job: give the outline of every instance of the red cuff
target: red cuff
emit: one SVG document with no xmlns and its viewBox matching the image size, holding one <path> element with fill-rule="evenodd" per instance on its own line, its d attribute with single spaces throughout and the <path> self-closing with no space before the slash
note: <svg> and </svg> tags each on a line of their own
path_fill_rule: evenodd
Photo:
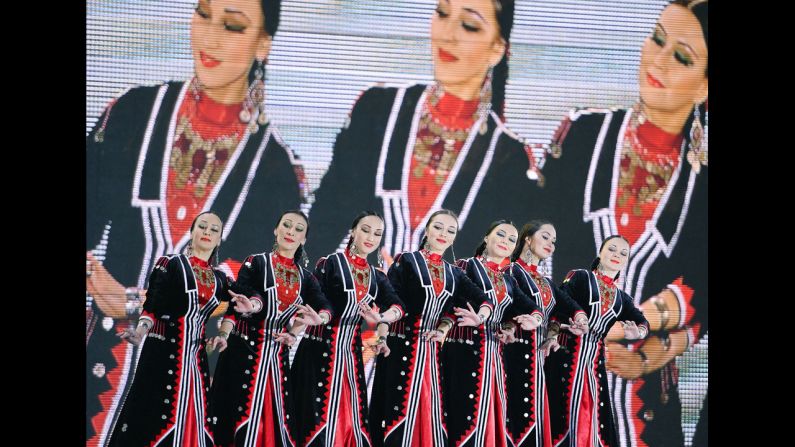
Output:
<svg viewBox="0 0 795 447">
<path fill-rule="evenodd" d="M 332 314 L 329 310 L 325 309 L 321 309 L 318 313 L 319 316 L 322 313 L 326 313 L 328 316 L 328 322 L 331 322 L 332 318 Z"/>
<path fill-rule="evenodd" d="M 672 283 L 668 285 L 668 289 L 673 292 L 679 302 L 680 316 L 676 327 L 682 327 L 691 323 L 695 315 L 695 309 L 691 304 L 692 297 L 695 291 L 690 287 L 683 283 L 683 278 L 679 277 Z"/>
<path fill-rule="evenodd" d="M 142 310 L 142 312 L 139 318 L 139 319 L 144 318 L 142 319 L 147 319 L 153 323 L 154 325 L 154 320 L 156 319 L 155 315 L 150 312 L 146 311 L 147 310 Z"/>
<path fill-rule="evenodd" d="M 403 307 L 397 304 L 393 304 L 388 310 L 395 309 L 398 311 L 399 315 L 397 319 L 399 320 L 400 319 L 404 316 L 404 312 Z"/>
</svg>

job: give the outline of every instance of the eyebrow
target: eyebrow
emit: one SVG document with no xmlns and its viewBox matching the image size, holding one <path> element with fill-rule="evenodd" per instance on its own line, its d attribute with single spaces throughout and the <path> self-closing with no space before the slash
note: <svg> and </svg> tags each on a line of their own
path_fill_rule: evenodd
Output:
<svg viewBox="0 0 795 447">
<path fill-rule="evenodd" d="M 699 54 L 688 44 L 682 41 L 683 40 L 678 40 L 677 42 L 689 50 L 692 55 L 697 58 L 700 58 Z"/>
<path fill-rule="evenodd" d="M 224 12 L 232 14 L 239 14 L 246 18 L 246 19 L 250 21 L 249 17 L 243 12 L 239 10 L 232 8 L 228 8 L 228 7 L 224 9 Z"/>
<path fill-rule="evenodd" d="M 700 55 L 688 44 L 680 40 L 677 40 L 677 44 L 678 43 L 687 48 L 695 57 L 700 58 Z M 667 37 L 668 34 L 663 25 L 659 23 L 655 24 L 664 32 Z"/>
<path fill-rule="evenodd" d="M 225 12 L 230 13 L 234 13 L 239 14 L 246 15 L 245 13 L 239 10 L 232 8 L 227 7 L 227 8 L 224 9 Z"/>
<path fill-rule="evenodd" d="M 471 8 L 466 8 L 466 6 L 463 10 L 475 15 L 480 18 L 480 20 L 486 23 L 486 21 L 484 17 L 477 11 Z"/>
</svg>

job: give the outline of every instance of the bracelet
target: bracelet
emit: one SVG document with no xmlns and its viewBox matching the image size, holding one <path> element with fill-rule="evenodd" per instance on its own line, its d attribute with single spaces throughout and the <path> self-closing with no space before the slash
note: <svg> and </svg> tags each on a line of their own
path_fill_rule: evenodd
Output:
<svg viewBox="0 0 795 447">
<path fill-rule="evenodd" d="M 377 339 L 376 344 L 379 344 L 386 343 L 387 339 L 387 337 L 383 336 L 379 336 Z"/>
<path fill-rule="evenodd" d="M 651 300 L 655 306 L 660 314 L 660 329 L 662 330 L 666 329 L 668 323 L 670 318 L 670 312 L 663 298 L 656 296 Z"/>
<path fill-rule="evenodd" d="M 152 324 L 149 320 L 144 319 L 140 319 L 142 320 L 139 320 L 137 327 L 143 327 L 147 332 L 151 329 L 153 325 Z"/>
<path fill-rule="evenodd" d="M 324 325 L 328 324 L 330 318 L 328 312 L 325 312 L 325 311 L 320 314 L 319 314 L 322 324 Z"/>
<path fill-rule="evenodd" d="M 263 308 L 263 304 L 262 301 L 256 298 L 252 298 L 251 300 L 253 308 L 252 313 L 258 313 Z"/>
<path fill-rule="evenodd" d="M 225 331 L 221 330 L 220 332 L 219 330 L 218 336 L 224 339 L 225 340 L 227 340 L 230 334 Z"/>
<path fill-rule="evenodd" d="M 384 324 L 382 325 L 387 325 L 388 328 L 389 326 L 391 324 L 386 322 L 382 320 L 380 321 L 376 324 L 376 327 L 379 327 L 377 326 Z"/>
<path fill-rule="evenodd" d="M 486 317 L 481 315 L 482 314 L 477 314 L 480 319 L 480 325 L 484 325 L 486 320 Z"/>
</svg>

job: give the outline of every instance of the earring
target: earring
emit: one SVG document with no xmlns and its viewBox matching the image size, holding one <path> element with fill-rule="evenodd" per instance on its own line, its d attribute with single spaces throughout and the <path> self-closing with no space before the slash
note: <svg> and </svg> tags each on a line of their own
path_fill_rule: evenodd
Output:
<svg viewBox="0 0 795 447">
<path fill-rule="evenodd" d="M 481 89 L 480 96 L 480 101 L 478 107 L 478 117 L 482 117 L 488 114 L 492 106 L 492 83 L 494 67 L 490 66 L 488 70 Z M 480 135 L 484 135 L 487 131 L 487 123 L 484 119 L 479 130 Z"/>
<path fill-rule="evenodd" d="M 220 242 L 219 244 L 215 250 L 214 256 L 210 259 L 210 263 L 213 267 L 217 267 L 219 263 L 220 255 Z"/>
<path fill-rule="evenodd" d="M 192 242 L 192 240 L 189 240 L 186 249 L 186 253 L 189 257 L 193 255 Z"/>
<path fill-rule="evenodd" d="M 351 255 L 360 256 L 360 252 L 356 246 L 355 243 L 355 241 L 352 241 L 349 250 Z"/>
<path fill-rule="evenodd" d="M 384 267 L 384 261 L 382 253 L 382 249 L 380 246 L 378 250 L 377 248 L 377 262 L 379 267 Z"/>
<path fill-rule="evenodd" d="M 532 252 L 530 248 L 529 247 L 525 254 L 526 263 L 529 265 L 532 265 L 533 261 L 533 256 Z"/>
<path fill-rule="evenodd" d="M 309 264 L 309 259 L 304 245 L 302 245 L 301 248 L 302 253 L 301 256 L 301 263 L 303 264 L 304 268 L 307 268 Z"/>
<path fill-rule="evenodd" d="M 276 241 L 275 240 L 273 244 L 272 251 L 274 253 L 278 253 L 278 245 Z"/>
<path fill-rule="evenodd" d="M 256 133 L 261 125 L 267 124 L 268 120 L 265 111 L 264 61 L 255 60 L 255 78 L 249 86 L 239 117 L 242 122 L 247 123 L 250 133 Z"/>
<path fill-rule="evenodd" d="M 700 104 L 697 104 L 694 109 L 693 120 L 689 134 L 690 138 L 689 147 L 690 149 L 687 155 L 687 159 L 696 173 L 699 173 L 702 165 L 707 167 L 708 161 L 708 153 L 706 129 L 707 119 L 708 114 L 705 112 L 705 127 L 702 127 L 700 116 Z"/>
</svg>

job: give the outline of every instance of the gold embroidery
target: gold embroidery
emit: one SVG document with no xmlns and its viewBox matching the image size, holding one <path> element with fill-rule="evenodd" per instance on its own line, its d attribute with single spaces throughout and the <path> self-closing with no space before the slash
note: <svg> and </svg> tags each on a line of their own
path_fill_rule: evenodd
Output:
<svg viewBox="0 0 795 447">
<path fill-rule="evenodd" d="M 617 198 L 617 206 L 624 207 L 632 198 L 636 198 L 631 210 L 634 216 L 639 217 L 642 213 L 642 205 L 659 202 L 663 195 L 666 187 L 673 174 L 677 161 L 678 156 L 664 155 L 657 155 L 659 163 L 645 160 L 640 155 L 646 150 L 638 139 L 637 128 L 640 122 L 639 113 L 634 113 L 631 118 L 623 140 L 618 190 L 620 194 Z"/>
<path fill-rule="evenodd" d="M 350 264 L 351 268 L 351 272 L 355 283 L 358 296 L 362 297 L 369 288 L 370 270 L 369 265 L 364 267 L 359 267 L 351 262 Z"/>
<path fill-rule="evenodd" d="M 293 266 L 288 266 L 281 263 L 275 262 L 273 263 L 274 269 L 274 274 L 276 278 L 277 282 L 283 285 L 288 289 L 292 289 L 299 283 L 298 273 L 297 269 Z"/>
<path fill-rule="evenodd" d="M 604 314 L 610 309 L 612 308 L 616 298 L 616 289 L 615 285 L 607 284 L 602 277 L 603 276 L 597 274 L 596 276 L 600 295 L 601 305 L 601 313 Z"/>
<path fill-rule="evenodd" d="M 208 140 L 204 140 L 192 127 L 187 117 L 181 117 L 178 123 L 173 147 L 171 152 L 170 165 L 176 172 L 176 179 L 174 185 L 177 189 L 183 189 L 189 181 L 195 182 L 194 194 L 198 199 L 204 196 L 208 185 L 213 185 L 218 181 L 228 161 L 237 149 L 238 134 Z"/>
</svg>

